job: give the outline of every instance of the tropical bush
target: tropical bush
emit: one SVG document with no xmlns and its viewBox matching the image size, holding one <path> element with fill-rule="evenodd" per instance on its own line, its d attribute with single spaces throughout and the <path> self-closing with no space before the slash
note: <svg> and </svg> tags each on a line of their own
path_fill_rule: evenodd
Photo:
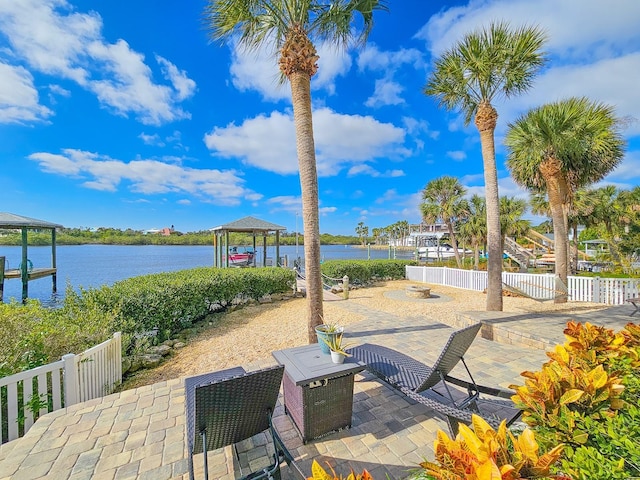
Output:
<svg viewBox="0 0 640 480">
<path fill-rule="evenodd" d="M 640 476 L 640 413 L 638 401 L 640 397 L 640 326 L 630 323 L 620 332 L 592 325 L 569 322 L 565 330 L 566 342 L 547 354 L 551 360 L 544 364 L 539 372 L 524 372 L 525 386 L 512 386 L 517 392 L 512 398 L 516 405 L 523 410 L 523 420 L 533 428 L 541 444 L 549 446 L 561 441 L 566 443 L 561 465 L 561 470 L 576 480 L 625 479 Z"/>
<path fill-rule="evenodd" d="M 37 300 L 29 300 L 25 305 L 14 302 L 8 303 L 0 303 L 0 377 L 6 376 L 58 360 L 61 356 L 71 352 L 78 353 L 104 341 L 111 337 L 113 333 L 125 326 L 118 318 L 117 312 L 113 310 L 103 310 L 101 306 L 90 300 L 82 298 L 73 292 L 72 288 L 67 288 L 66 298 L 63 306 L 58 309 L 45 308 Z"/>
<path fill-rule="evenodd" d="M 472 415 L 472 429 L 465 425 L 460 425 L 458 434 L 455 439 L 450 439 L 447 434 L 439 430 L 434 445 L 436 463 L 425 461 L 419 465 L 425 470 L 420 477 L 435 480 L 473 480 L 496 479 L 508 480 L 523 479 L 550 478 L 562 479 L 569 477 L 552 475 L 550 469 L 560 458 L 563 445 L 558 445 L 546 453 L 541 455 L 533 431 L 527 428 L 516 437 L 506 426 L 506 421 L 502 422 L 497 431 L 479 416 Z"/>
<path fill-rule="evenodd" d="M 373 478 L 366 469 L 361 474 L 357 474 L 351 470 L 350 474 L 346 478 L 342 476 L 338 477 L 334 469 L 330 466 L 330 473 L 323 469 L 317 461 L 313 459 L 312 466 L 312 476 L 307 478 L 310 480 L 373 480 Z"/>
<path fill-rule="evenodd" d="M 235 302 L 250 299 L 257 300 L 266 295 L 292 291 L 295 280 L 295 271 L 279 268 L 241 269 L 222 269 L 206 267 L 167 273 L 161 273 L 130 278 L 98 289 L 83 290 L 80 294 L 82 298 L 91 300 L 107 311 L 117 310 L 120 321 L 125 325 L 133 329 L 132 333 L 156 330 L 161 340 L 167 338 L 199 321 L 212 312 L 226 309 Z"/>
<path fill-rule="evenodd" d="M 331 260 L 323 263 L 321 267 L 322 273 L 328 277 L 342 279 L 345 275 L 349 277 L 350 283 L 355 284 L 365 284 L 370 282 L 375 279 L 405 279 L 405 267 L 408 265 L 417 265 L 417 262 L 404 260 Z"/>
</svg>

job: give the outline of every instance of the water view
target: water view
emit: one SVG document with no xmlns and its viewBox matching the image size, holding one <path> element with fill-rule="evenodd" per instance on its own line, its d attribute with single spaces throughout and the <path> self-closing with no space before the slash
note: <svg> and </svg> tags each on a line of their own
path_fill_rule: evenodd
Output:
<svg viewBox="0 0 640 480">
<path fill-rule="evenodd" d="M 67 283 L 71 284 L 75 289 L 82 287 L 97 287 L 110 284 L 123 279 L 141 275 L 179 270 L 213 265 L 213 246 L 131 246 L 109 245 L 80 245 L 78 246 L 58 246 L 56 250 L 58 273 L 58 294 L 52 298 L 51 276 L 29 282 L 29 297 L 37 299 L 46 304 L 51 304 L 63 296 Z M 340 245 L 321 246 L 322 260 L 341 259 L 389 259 L 389 249 L 370 249 Z M 28 256 L 35 268 L 51 266 L 51 246 L 28 248 Z M 21 247 L 1 247 L 0 256 L 6 256 L 6 269 L 17 268 L 21 260 Z M 21 297 L 21 282 L 17 279 L 5 280 L 4 301 L 8 301 L 12 297 L 17 299 Z M 298 256 L 304 259 L 304 246 L 281 246 L 280 257 L 287 257 L 291 266 Z M 258 264 L 262 264 L 263 250 L 258 247 L 256 256 Z M 267 247 L 267 257 L 275 258 L 275 247 Z M 404 252 L 396 252 L 396 258 L 410 258 L 409 254 Z"/>
</svg>

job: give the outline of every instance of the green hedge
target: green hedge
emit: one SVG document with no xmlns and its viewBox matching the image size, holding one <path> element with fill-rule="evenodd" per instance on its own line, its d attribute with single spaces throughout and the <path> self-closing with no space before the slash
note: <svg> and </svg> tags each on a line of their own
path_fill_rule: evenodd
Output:
<svg viewBox="0 0 640 480">
<path fill-rule="evenodd" d="M 78 294 L 68 287 L 63 306 L 58 309 L 43 308 L 38 301 L 30 301 L 25 305 L 16 303 L 0 304 L 0 377 L 55 361 L 68 352 L 78 353 L 109 338 L 116 331 L 123 332 L 123 349 L 127 351 L 134 347 L 137 334 L 157 329 L 159 341 L 165 339 L 190 326 L 213 311 L 227 308 L 234 300 L 259 299 L 265 295 L 292 291 L 295 280 L 295 271 L 280 268 L 236 269 L 198 268 L 188 270 L 135 277 L 94 289 L 81 289 Z"/>
<path fill-rule="evenodd" d="M 333 278 L 341 278 L 347 275 L 351 284 L 365 284 L 370 282 L 375 279 L 382 279 L 386 278 L 397 279 L 403 279 L 406 277 L 405 272 L 405 266 L 410 265 L 414 266 L 419 264 L 415 261 L 405 260 L 331 260 L 323 263 L 321 267 L 322 273 L 328 277 Z"/>
<path fill-rule="evenodd" d="M 167 273 L 162 273 L 130 278 L 116 283 L 111 286 L 81 292 L 83 297 L 91 297 L 106 310 L 117 309 L 121 318 L 134 320 L 136 332 L 157 329 L 164 339 L 190 326 L 196 321 L 203 319 L 210 312 L 227 307 L 239 297 L 257 300 L 267 294 L 280 293 L 291 291 L 295 280 L 294 271 L 278 268 L 242 269 L 222 269 L 206 267 Z"/>
</svg>

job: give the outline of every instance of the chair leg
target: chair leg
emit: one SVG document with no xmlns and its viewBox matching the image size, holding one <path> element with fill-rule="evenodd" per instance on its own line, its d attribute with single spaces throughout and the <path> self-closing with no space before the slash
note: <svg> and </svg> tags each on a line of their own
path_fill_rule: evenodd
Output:
<svg viewBox="0 0 640 480">
<path fill-rule="evenodd" d="M 201 433 L 203 445 L 203 454 L 204 472 L 204 476 L 205 480 L 208 480 L 208 458 L 206 444 L 207 446 L 206 439 L 206 430 L 203 430 Z"/>
</svg>

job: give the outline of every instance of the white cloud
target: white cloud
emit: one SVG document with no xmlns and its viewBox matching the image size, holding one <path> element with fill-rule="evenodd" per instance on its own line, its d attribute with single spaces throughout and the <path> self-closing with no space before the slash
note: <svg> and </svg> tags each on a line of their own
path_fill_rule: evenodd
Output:
<svg viewBox="0 0 640 480">
<path fill-rule="evenodd" d="M 451 159 L 458 162 L 465 160 L 467 157 L 466 153 L 463 151 L 458 151 L 460 150 L 456 151 L 450 151 L 446 152 L 446 156 Z"/>
<path fill-rule="evenodd" d="M 375 82 L 374 94 L 366 100 L 365 105 L 369 107 L 377 107 L 387 105 L 398 105 L 405 102 L 403 98 L 400 95 L 404 89 L 398 82 L 385 79 L 377 79 Z"/>
<path fill-rule="evenodd" d="M 550 60 L 543 71 L 535 78 L 533 86 L 526 94 L 508 101 L 497 101 L 496 106 L 500 115 L 497 134 L 504 133 L 507 124 L 530 108 L 572 96 L 583 96 L 616 106 L 619 116 L 636 115 L 640 108 L 640 97 L 637 93 L 637 73 L 640 69 L 640 53 L 638 47 L 640 32 L 637 25 L 640 18 L 640 3 L 636 0 L 615 0 L 612 4 L 595 0 L 537 0 L 471 0 L 468 5 L 446 9 L 431 17 L 415 37 L 425 40 L 432 56 L 437 57 L 450 48 L 467 33 L 488 25 L 493 21 L 505 21 L 516 27 L 523 25 L 536 25 L 543 29 L 549 37 L 545 47 Z M 463 129 L 459 116 L 449 125 L 452 131 Z M 630 135 L 640 134 L 640 125 L 636 124 L 625 132 Z"/>
<path fill-rule="evenodd" d="M 302 204 L 301 197 L 297 196 L 279 196 L 270 198 L 265 203 L 270 206 L 270 213 L 281 212 L 281 211 L 294 213 L 302 211 Z"/>
<path fill-rule="evenodd" d="M 142 123 L 158 125 L 190 116 L 177 105 L 195 91 L 195 83 L 187 78 L 186 74 L 161 57 L 157 57 L 161 69 L 172 85 L 160 85 L 154 81 L 151 69 L 144 61 L 144 56 L 136 52 L 122 39 L 110 44 L 102 36 L 102 18 L 96 13 L 77 13 L 66 0 L 22 0 L 18 2 L 7 0 L 0 0 L 0 30 L 7 37 L 14 57 L 23 59 L 29 67 L 45 74 L 72 80 L 82 87 L 96 94 L 101 103 L 120 115 L 125 116 L 132 112 Z"/>
<path fill-rule="evenodd" d="M 339 114 L 328 108 L 322 108 L 314 111 L 314 134 L 318 174 L 322 176 L 334 175 L 351 163 L 359 163 L 381 157 L 404 157 L 408 152 L 401 146 L 404 139 L 404 130 L 387 123 L 382 123 L 369 116 L 349 115 Z M 235 157 L 254 167 L 282 174 L 291 174 L 299 171 L 295 146 L 295 131 L 292 116 L 275 111 L 268 116 L 263 115 L 246 120 L 240 125 L 231 124 L 226 127 L 216 127 L 204 137 L 205 143 L 213 154 L 228 158 Z"/>
<path fill-rule="evenodd" d="M 165 145 L 165 143 L 163 142 L 158 134 L 148 135 L 144 133 L 141 133 L 141 134 L 137 136 L 142 140 L 144 144 L 149 145 L 155 146 L 159 146 L 161 147 Z"/>
<path fill-rule="evenodd" d="M 618 188 L 631 189 L 638 186 L 640 177 L 640 151 L 636 150 L 628 151 L 620 165 L 607 176 L 603 181 L 609 183 L 624 184 Z"/>
<path fill-rule="evenodd" d="M 166 79 L 172 83 L 177 92 L 177 100 L 180 101 L 191 97 L 195 93 L 196 87 L 196 82 L 189 78 L 184 70 L 179 70 L 175 65 L 159 55 L 155 55 L 156 60 L 161 67 Z"/>
<path fill-rule="evenodd" d="M 89 152 L 67 148 L 60 154 L 41 152 L 32 154 L 28 158 L 38 163 L 44 172 L 75 178 L 81 181 L 83 186 L 91 189 L 114 192 L 124 183 L 129 184 L 129 189 L 134 192 L 144 194 L 187 193 L 198 197 L 203 201 L 221 205 L 238 205 L 242 199 L 255 193 L 244 188 L 244 181 L 234 170 L 194 169 L 155 160 L 133 160 L 128 162 Z"/>
<path fill-rule="evenodd" d="M 387 178 L 392 178 L 405 176 L 405 173 L 401 170 L 397 169 L 389 170 L 382 172 L 376 170 L 369 165 L 365 164 L 359 164 L 349 168 L 348 173 L 347 171 L 348 176 L 365 175 L 376 178 L 380 177 Z"/>
<path fill-rule="evenodd" d="M 37 121 L 41 121 L 51 116 L 53 112 L 45 106 L 40 105 L 38 92 L 34 85 L 32 75 L 25 69 L 21 67 L 15 67 L 4 63 L 0 63 L 0 123 L 16 123 Z"/>
<path fill-rule="evenodd" d="M 596 0 L 535 0 L 471 0 L 467 6 L 451 8 L 432 16 L 424 27 L 415 36 L 427 41 L 433 55 L 438 56 L 466 34 L 494 21 L 506 21 L 515 26 L 526 24 L 541 26 L 548 35 L 548 50 L 554 54 L 573 58 L 610 56 L 612 52 L 622 53 L 635 50 L 632 41 L 640 38 L 640 31 L 637 27 L 640 16 L 640 3 L 635 0 L 615 0 L 609 3 Z"/>
<path fill-rule="evenodd" d="M 423 54 L 415 49 L 402 49 L 395 51 L 382 51 L 374 44 L 370 44 L 359 54 L 357 62 L 359 70 L 363 72 L 367 71 L 372 72 L 383 72 L 383 78 L 376 79 L 375 84 L 374 93 L 366 100 L 365 105 L 369 107 L 378 107 L 388 105 L 398 105 L 406 102 L 401 95 L 404 89 L 401 84 L 394 79 L 397 70 L 406 64 L 412 65 L 416 70 L 420 70 L 424 68 Z"/>
<path fill-rule="evenodd" d="M 321 207 L 320 206 L 319 211 L 320 216 L 325 216 L 329 214 L 334 213 L 337 211 L 337 207 Z"/>
</svg>

